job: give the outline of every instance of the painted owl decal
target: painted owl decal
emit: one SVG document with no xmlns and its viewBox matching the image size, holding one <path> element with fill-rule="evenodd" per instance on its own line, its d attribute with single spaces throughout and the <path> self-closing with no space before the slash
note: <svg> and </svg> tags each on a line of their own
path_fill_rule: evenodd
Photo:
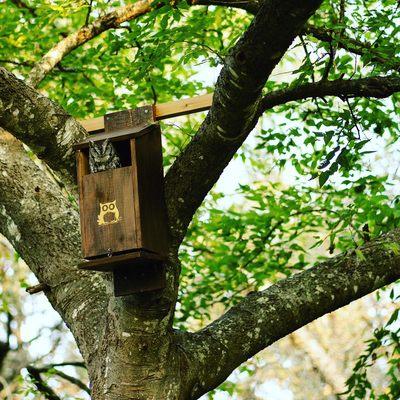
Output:
<svg viewBox="0 0 400 400">
<path fill-rule="evenodd" d="M 90 173 L 94 173 L 104 171 L 121 167 L 121 162 L 119 157 L 112 143 L 107 139 L 103 140 L 105 141 L 99 142 L 89 141 L 89 165 Z"/>
<path fill-rule="evenodd" d="M 97 221 L 99 226 L 113 224 L 118 222 L 121 220 L 119 211 L 116 204 L 116 200 L 113 200 L 115 201 L 104 203 L 100 203 L 100 210 Z"/>
</svg>

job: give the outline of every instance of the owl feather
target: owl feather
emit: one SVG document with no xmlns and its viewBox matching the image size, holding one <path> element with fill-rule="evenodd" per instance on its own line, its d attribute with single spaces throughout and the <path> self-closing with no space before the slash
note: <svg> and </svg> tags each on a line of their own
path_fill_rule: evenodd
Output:
<svg viewBox="0 0 400 400">
<path fill-rule="evenodd" d="M 89 141 L 89 165 L 90 173 L 94 173 L 113 169 L 121 167 L 121 162 L 119 157 L 112 143 L 107 139 L 101 142 Z"/>
</svg>

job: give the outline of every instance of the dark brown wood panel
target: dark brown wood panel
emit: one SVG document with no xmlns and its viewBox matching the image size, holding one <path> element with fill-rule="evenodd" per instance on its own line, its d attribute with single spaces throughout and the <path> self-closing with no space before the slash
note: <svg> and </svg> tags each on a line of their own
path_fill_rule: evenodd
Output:
<svg viewBox="0 0 400 400">
<path fill-rule="evenodd" d="M 89 147 L 89 141 L 102 141 L 108 138 L 112 142 L 127 141 L 132 138 L 139 136 L 144 135 L 153 130 L 153 125 L 157 124 L 152 124 L 150 125 L 144 125 L 131 128 L 125 131 L 107 132 L 101 131 L 97 133 L 90 135 L 78 144 L 74 145 L 74 149 L 77 150 L 84 149 Z"/>
<path fill-rule="evenodd" d="M 89 169 L 88 156 L 83 150 L 78 150 L 76 154 L 77 168 L 77 181 L 78 185 L 79 201 L 80 215 L 82 216 L 84 213 L 82 198 L 83 186 L 83 177 L 89 173 Z M 83 250 L 84 235 L 82 221 L 81 224 L 81 228 L 82 246 Z"/>
<path fill-rule="evenodd" d="M 150 125 L 154 123 L 153 106 L 144 106 L 131 110 L 126 110 L 107 114 L 104 118 L 104 128 L 105 132 L 131 132 L 132 128 L 137 129 L 137 127 Z"/>
<path fill-rule="evenodd" d="M 165 265 L 158 263 L 145 263 L 129 269 L 122 269 L 114 270 L 113 276 L 115 296 L 123 296 L 151 291 L 164 289 L 166 286 L 166 276 Z"/>
<path fill-rule="evenodd" d="M 162 263 L 166 258 L 157 254 L 143 251 L 134 251 L 122 254 L 114 255 L 110 257 L 101 257 L 94 259 L 84 261 L 77 266 L 81 269 L 95 271 L 100 271 L 104 272 L 113 271 L 117 269 L 122 270 L 136 268 L 141 265 L 158 264 Z"/>
<path fill-rule="evenodd" d="M 132 140 L 132 159 L 134 159 L 137 170 L 135 185 L 138 189 L 136 193 L 139 205 L 139 214 L 141 237 L 142 245 L 144 249 L 156 252 L 160 254 L 166 254 L 168 247 L 168 227 L 164 193 L 164 185 L 162 156 L 161 133 L 158 125 L 154 125 L 154 129 L 145 135 L 136 138 Z"/>
<path fill-rule="evenodd" d="M 132 171 L 133 167 L 130 166 L 83 176 L 82 180 L 80 197 L 81 211 L 82 249 L 84 258 L 88 258 L 107 254 L 109 248 L 114 253 L 132 249 L 136 249 L 141 247 L 137 240 L 135 214 L 135 205 L 133 195 L 134 191 L 132 175 Z"/>
</svg>

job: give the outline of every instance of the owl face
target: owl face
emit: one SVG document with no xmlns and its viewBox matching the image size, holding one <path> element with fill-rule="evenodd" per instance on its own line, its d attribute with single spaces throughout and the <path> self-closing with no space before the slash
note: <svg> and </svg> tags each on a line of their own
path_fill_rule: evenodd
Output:
<svg viewBox="0 0 400 400">
<path fill-rule="evenodd" d="M 114 201 L 106 203 L 100 203 L 100 208 L 103 213 L 110 212 L 114 212 L 116 208 L 116 200 L 114 200 Z"/>
<path fill-rule="evenodd" d="M 104 171 L 121 167 L 121 163 L 118 155 L 112 143 L 106 138 L 103 142 L 97 142 L 89 141 L 89 162 L 90 172 L 92 173 Z"/>
<path fill-rule="evenodd" d="M 98 142 L 90 141 L 89 144 L 90 151 L 91 151 L 93 156 L 98 163 L 103 163 L 108 161 L 110 157 L 111 153 L 110 147 L 108 138 L 107 140 L 106 138 L 103 142 Z"/>
</svg>

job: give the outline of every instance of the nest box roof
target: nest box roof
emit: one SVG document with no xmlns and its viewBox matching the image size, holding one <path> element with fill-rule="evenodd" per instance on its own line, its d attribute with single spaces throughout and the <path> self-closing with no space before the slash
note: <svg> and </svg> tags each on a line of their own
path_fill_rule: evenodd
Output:
<svg viewBox="0 0 400 400">
<path fill-rule="evenodd" d="M 102 132 L 94 134 L 91 134 L 78 144 L 74 145 L 74 149 L 78 150 L 90 147 L 89 146 L 89 142 L 93 142 L 102 141 L 108 139 L 112 142 L 127 140 L 138 137 L 142 136 L 151 131 L 155 128 L 159 128 L 159 124 L 153 123 L 154 124 L 141 125 L 143 126 L 130 127 L 125 129 L 108 132 Z"/>
</svg>

